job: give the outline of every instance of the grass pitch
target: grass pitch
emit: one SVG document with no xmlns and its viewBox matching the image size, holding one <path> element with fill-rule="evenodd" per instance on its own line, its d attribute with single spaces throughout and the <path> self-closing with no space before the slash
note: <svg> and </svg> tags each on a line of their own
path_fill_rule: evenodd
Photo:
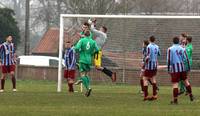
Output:
<svg viewBox="0 0 200 116">
<path fill-rule="evenodd" d="M 18 92 L 14 93 L 11 90 L 11 82 L 6 80 L 6 90 L 4 93 L 0 93 L 0 116 L 200 116 L 200 103 L 199 99 L 200 93 L 200 88 L 193 88 L 193 90 L 196 100 L 190 103 L 188 96 L 183 95 L 179 97 L 179 105 L 170 105 L 171 95 L 172 92 L 170 87 L 160 87 L 159 95 L 159 99 L 156 101 L 142 101 L 142 96 L 138 93 L 139 87 L 127 85 L 93 85 L 92 88 L 93 88 L 92 95 L 87 99 L 83 94 L 79 92 L 72 94 L 67 93 L 66 86 L 67 85 L 63 85 L 63 90 L 60 94 L 56 92 L 56 82 L 50 81 L 24 81 L 18 80 L 17 82 Z M 76 88 L 79 89 L 79 87 Z"/>
</svg>

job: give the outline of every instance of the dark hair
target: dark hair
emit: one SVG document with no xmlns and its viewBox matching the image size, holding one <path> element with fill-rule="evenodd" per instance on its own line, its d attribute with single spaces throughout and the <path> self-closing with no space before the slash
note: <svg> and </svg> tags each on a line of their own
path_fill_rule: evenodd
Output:
<svg viewBox="0 0 200 116">
<path fill-rule="evenodd" d="M 145 40 L 143 41 L 144 45 L 148 46 L 149 42 L 148 40 Z"/>
<path fill-rule="evenodd" d="M 187 37 L 187 33 L 185 32 L 183 33 L 181 33 L 182 38 L 183 37 Z"/>
<path fill-rule="evenodd" d="M 173 39 L 173 43 L 175 44 L 179 44 L 179 37 L 175 36 Z"/>
<path fill-rule="evenodd" d="M 150 36 L 149 40 L 151 41 L 149 42 L 155 42 L 156 38 L 154 36 Z"/>
<path fill-rule="evenodd" d="M 88 37 L 89 35 L 90 37 L 90 31 L 88 30 L 84 32 L 84 35 Z"/>
<path fill-rule="evenodd" d="M 187 40 L 190 44 L 192 41 L 192 36 L 188 36 L 187 39 Z"/>
<path fill-rule="evenodd" d="M 107 32 L 107 27 L 103 26 L 101 27 L 103 28 L 105 33 Z"/>
<path fill-rule="evenodd" d="M 88 22 L 84 22 L 83 25 L 90 27 L 90 24 Z"/>
</svg>

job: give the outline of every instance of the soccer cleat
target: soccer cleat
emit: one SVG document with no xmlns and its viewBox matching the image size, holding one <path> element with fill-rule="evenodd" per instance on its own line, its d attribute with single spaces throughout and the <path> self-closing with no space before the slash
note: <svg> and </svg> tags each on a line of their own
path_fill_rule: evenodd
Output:
<svg viewBox="0 0 200 116">
<path fill-rule="evenodd" d="M 152 97 L 146 96 L 148 97 L 144 97 L 143 101 L 151 100 L 149 99 Z"/>
<path fill-rule="evenodd" d="M 173 105 L 178 105 L 178 102 L 176 101 L 171 101 L 170 104 Z"/>
<path fill-rule="evenodd" d="M 77 81 L 73 84 L 78 85 L 82 83 L 82 80 L 79 80 Z"/>
<path fill-rule="evenodd" d="M 90 89 L 86 91 L 85 96 L 88 97 L 90 96 L 92 89 L 90 87 Z"/>
<path fill-rule="evenodd" d="M 113 72 L 112 77 L 112 82 L 116 82 L 116 72 Z"/>
<path fill-rule="evenodd" d="M 4 92 L 3 88 L 2 90 L 1 88 L 0 93 Z"/>
<path fill-rule="evenodd" d="M 150 99 L 150 101 L 157 100 L 158 96 L 157 98 L 157 95 L 155 96 L 150 97 L 149 101 Z"/>
<path fill-rule="evenodd" d="M 13 89 L 13 92 L 17 92 L 17 89 Z"/>
</svg>

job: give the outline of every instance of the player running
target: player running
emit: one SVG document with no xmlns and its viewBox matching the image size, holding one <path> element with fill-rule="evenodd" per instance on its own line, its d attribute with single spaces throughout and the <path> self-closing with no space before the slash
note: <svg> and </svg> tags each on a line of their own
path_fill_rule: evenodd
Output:
<svg viewBox="0 0 200 116">
<path fill-rule="evenodd" d="M 13 86 L 13 92 L 16 92 L 17 91 L 16 86 L 15 70 L 16 57 L 14 43 L 12 43 L 12 38 L 13 40 L 12 36 L 7 36 L 6 40 L 7 41 L 3 43 L 0 48 L 0 63 L 2 67 L 1 85 L 1 87 L 0 92 L 4 92 L 4 87 L 5 83 L 6 75 L 7 74 L 9 73 L 11 76 L 11 78 Z"/>
<path fill-rule="evenodd" d="M 178 104 L 178 82 L 181 80 L 183 80 L 190 97 L 190 99 L 192 102 L 194 98 L 193 98 L 191 86 L 187 78 L 186 73 L 186 69 L 184 64 L 184 60 L 187 60 L 188 62 L 188 68 L 190 71 L 190 66 L 187 55 L 185 49 L 180 46 L 179 43 L 179 39 L 178 37 L 174 37 L 173 40 L 174 45 L 172 45 L 169 49 L 168 47 L 167 56 L 167 61 L 168 71 L 171 76 L 171 80 L 173 87 L 173 101 L 172 99 L 171 104 Z"/>
<path fill-rule="evenodd" d="M 85 37 L 79 40 L 79 41 L 76 46 L 74 46 L 75 51 L 79 53 L 80 54 L 79 61 L 79 70 L 81 74 L 81 78 L 77 81 L 77 85 L 79 83 L 83 83 L 83 84 L 85 87 L 87 91 L 86 91 L 85 95 L 86 97 L 90 96 L 92 89 L 90 87 L 90 78 L 88 74 L 88 73 L 90 70 L 90 68 L 92 64 L 92 57 L 96 51 L 97 53 L 99 49 L 98 48 L 95 41 L 91 39 L 90 38 L 90 31 L 85 31 Z"/>
<path fill-rule="evenodd" d="M 74 85 L 75 74 L 76 60 L 75 56 L 75 52 L 72 48 L 71 46 L 72 46 L 71 42 L 69 41 L 67 41 L 65 45 L 66 45 L 66 48 L 64 56 L 65 64 L 66 67 L 64 71 L 64 78 L 66 78 L 68 83 L 68 89 L 69 87 L 68 91 L 71 92 L 69 93 L 74 92 L 73 83 Z"/>
<path fill-rule="evenodd" d="M 156 78 L 157 70 L 158 62 L 157 57 L 160 56 L 160 51 L 158 45 L 157 45 L 154 43 L 156 38 L 153 36 L 152 35 L 149 39 L 150 43 L 147 47 L 147 55 L 145 60 L 145 64 L 144 79 L 143 78 L 144 82 L 144 89 L 143 87 L 144 93 L 144 101 L 149 100 L 156 100 L 157 98 L 157 91 Z M 153 96 L 151 97 L 148 96 L 148 79 L 151 79 L 152 83 L 153 92 Z"/>
<path fill-rule="evenodd" d="M 107 28 L 105 26 L 101 26 L 99 30 L 98 30 L 94 27 L 96 27 L 96 19 L 93 21 L 92 22 L 89 18 L 88 22 L 91 23 L 91 31 L 94 35 L 95 37 L 94 41 L 95 40 L 99 49 L 99 52 L 94 55 L 94 64 L 96 69 L 100 70 L 104 73 L 109 77 L 111 78 L 112 82 L 116 82 L 116 72 L 113 72 L 105 67 L 102 67 L 102 50 L 106 42 L 107 38 Z"/>
</svg>

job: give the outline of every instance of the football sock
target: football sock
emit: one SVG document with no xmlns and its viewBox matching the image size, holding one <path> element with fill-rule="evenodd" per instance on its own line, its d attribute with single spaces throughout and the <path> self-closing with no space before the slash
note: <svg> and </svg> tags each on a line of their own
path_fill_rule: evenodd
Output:
<svg viewBox="0 0 200 116">
<path fill-rule="evenodd" d="M 191 85 L 188 85 L 186 88 L 188 93 L 191 95 L 192 93 Z"/>
<path fill-rule="evenodd" d="M 179 82 L 180 92 L 185 92 L 186 90 L 185 89 L 185 85 L 183 81 L 181 81 Z"/>
<path fill-rule="evenodd" d="M 144 86 L 144 97 L 147 97 L 148 95 L 148 86 Z"/>
<path fill-rule="evenodd" d="M 1 89 L 4 89 L 5 81 L 5 79 L 1 79 Z"/>
<path fill-rule="evenodd" d="M 11 81 L 12 79 L 13 89 L 16 89 L 16 80 L 15 76 L 12 76 Z"/>
<path fill-rule="evenodd" d="M 173 88 L 173 92 L 174 102 L 177 102 L 178 100 L 178 88 Z"/>
<path fill-rule="evenodd" d="M 141 90 L 144 91 L 144 86 L 143 79 L 140 79 Z"/>
<path fill-rule="evenodd" d="M 69 91 L 69 92 L 73 92 L 74 91 L 73 87 L 73 83 L 68 83 Z"/>
<path fill-rule="evenodd" d="M 156 96 L 157 94 L 157 87 L 156 83 L 152 83 L 153 92 L 153 96 Z"/>
<path fill-rule="evenodd" d="M 87 77 L 85 76 L 84 76 L 79 79 L 81 79 L 84 86 L 87 90 L 89 89 Z"/>
<path fill-rule="evenodd" d="M 91 77 L 87 76 L 86 75 L 87 83 L 88 88 L 90 88 L 90 78 Z"/>
<path fill-rule="evenodd" d="M 102 72 L 103 72 L 108 76 L 111 78 L 113 73 L 112 71 L 104 67 L 103 68 Z"/>
</svg>

